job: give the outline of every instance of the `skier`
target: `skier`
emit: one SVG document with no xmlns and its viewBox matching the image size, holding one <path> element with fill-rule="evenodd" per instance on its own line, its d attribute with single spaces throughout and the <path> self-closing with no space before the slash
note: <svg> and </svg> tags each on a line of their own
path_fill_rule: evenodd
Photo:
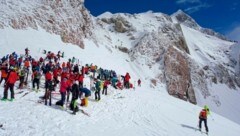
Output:
<svg viewBox="0 0 240 136">
<path fill-rule="evenodd" d="M 17 62 L 18 68 L 20 68 L 23 61 L 23 57 L 21 57 L 23 56 L 19 57 Z"/>
<path fill-rule="evenodd" d="M 123 87 L 121 81 L 118 81 L 116 87 L 121 90 L 123 89 Z"/>
<path fill-rule="evenodd" d="M 82 88 L 83 86 L 84 77 L 83 74 L 79 74 L 78 79 L 79 83 L 79 87 Z"/>
<path fill-rule="evenodd" d="M 85 94 L 85 96 L 82 100 L 80 97 L 81 101 L 81 106 L 86 106 L 87 108 L 88 104 L 88 97 L 91 96 L 91 91 L 89 89 L 85 88 L 80 88 L 80 92 Z"/>
<path fill-rule="evenodd" d="M 0 67 L 1 71 L 1 74 L 0 85 L 4 79 L 5 81 L 5 83 L 8 75 L 8 64 L 6 63 L 7 64 L 2 64 L 1 69 Z"/>
<path fill-rule="evenodd" d="M 102 94 L 104 94 L 104 91 L 106 96 L 107 94 L 107 90 L 108 86 L 110 83 L 110 81 L 109 80 L 105 80 L 104 82 Z"/>
<path fill-rule="evenodd" d="M 129 81 L 131 77 L 130 77 L 129 73 L 126 73 L 124 80 L 125 82 L 124 81 L 124 85 L 128 90 L 130 87 L 130 82 Z"/>
<path fill-rule="evenodd" d="M 207 121 L 207 117 L 210 113 L 209 109 L 207 105 L 206 106 L 205 104 L 204 109 L 202 109 L 199 115 L 199 129 L 201 132 L 201 128 L 202 120 L 204 122 L 206 133 L 208 133 L 209 129 L 208 131 Z"/>
<path fill-rule="evenodd" d="M 37 93 L 39 90 L 39 86 L 40 82 L 41 74 L 39 70 L 34 70 L 32 74 L 32 86 L 34 91 L 35 89 L 35 82 L 37 85 Z"/>
<path fill-rule="evenodd" d="M 138 82 L 138 86 L 141 87 L 141 80 L 139 78 Z"/>
<path fill-rule="evenodd" d="M 29 49 L 27 47 L 25 50 L 25 56 L 28 56 L 29 54 Z"/>
<path fill-rule="evenodd" d="M 19 89 L 22 89 L 24 84 L 24 81 L 26 73 L 26 72 L 27 71 L 24 67 L 20 69 L 19 72 L 19 78 L 20 82 L 19 85 Z"/>
<path fill-rule="evenodd" d="M 79 109 L 77 105 L 77 101 L 79 94 L 79 90 L 78 81 L 73 81 L 73 84 L 71 89 L 72 95 L 72 97 L 70 105 L 70 110 L 72 110 L 74 115 L 76 114 L 76 113 Z"/>
<path fill-rule="evenodd" d="M 45 105 L 47 101 L 49 94 L 48 96 L 49 92 L 50 86 L 52 83 L 52 78 L 53 78 L 51 73 L 48 71 L 47 71 L 45 75 L 45 96 L 43 97 L 45 100 Z"/>
<path fill-rule="evenodd" d="M 61 52 L 59 50 L 57 54 L 57 59 L 60 60 L 61 54 Z"/>
<path fill-rule="evenodd" d="M 101 99 L 100 96 L 100 89 L 101 91 L 100 86 L 100 80 L 98 79 L 96 79 L 95 88 L 96 88 L 95 95 L 95 100 L 98 101 Z"/>
<path fill-rule="evenodd" d="M 8 92 L 9 87 L 11 92 L 11 97 L 10 101 L 13 101 L 14 99 L 14 85 L 18 78 L 18 76 L 15 70 L 14 71 L 14 67 L 10 67 L 10 71 L 8 75 L 7 80 L 4 86 L 5 86 L 4 91 L 4 98 L 3 96 L 2 100 L 5 101 L 7 100 Z"/>
<path fill-rule="evenodd" d="M 61 100 L 56 102 L 56 105 L 62 106 L 63 107 L 66 97 L 67 88 L 68 88 L 67 78 L 65 78 L 61 81 L 60 86 Z"/>
<path fill-rule="evenodd" d="M 117 89 L 116 84 L 118 81 L 119 80 L 115 77 L 114 76 L 111 80 L 111 85 L 116 89 Z"/>
<path fill-rule="evenodd" d="M 73 68 L 73 73 L 79 73 L 79 68 L 78 64 L 75 64 Z"/>
</svg>

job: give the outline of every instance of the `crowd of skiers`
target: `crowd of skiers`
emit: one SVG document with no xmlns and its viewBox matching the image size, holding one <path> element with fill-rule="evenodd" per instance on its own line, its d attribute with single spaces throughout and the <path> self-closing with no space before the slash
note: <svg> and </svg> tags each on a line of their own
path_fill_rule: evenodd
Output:
<svg viewBox="0 0 240 136">
<path fill-rule="evenodd" d="M 3 96 L 2 101 L 6 101 L 8 96 L 8 91 L 10 88 L 11 96 L 10 101 L 14 101 L 14 88 L 15 84 L 19 79 L 19 84 L 16 88 L 21 89 L 26 88 L 28 83 L 28 78 L 31 78 L 32 84 L 32 90 L 39 91 L 41 77 L 44 76 L 45 80 L 45 94 L 41 97 L 47 105 L 49 99 L 49 105 L 51 105 L 51 95 L 53 91 L 57 91 L 57 85 L 59 84 L 60 88 L 61 100 L 57 101 L 56 105 L 64 106 L 65 101 L 69 102 L 69 97 L 71 92 L 72 99 L 69 106 L 74 115 L 79 109 L 77 103 L 78 98 L 82 99 L 81 100 L 81 106 L 88 106 L 88 97 L 91 96 L 91 91 L 95 91 L 95 100 L 98 101 L 101 99 L 101 93 L 107 95 L 109 85 L 113 86 L 116 89 L 122 90 L 124 88 L 128 89 L 133 88 L 133 84 L 130 81 L 131 77 L 129 73 L 127 73 L 118 77 L 116 71 L 104 69 L 92 64 L 79 67 L 79 65 L 75 57 L 70 59 L 66 62 L 60 63 L 60 59 L 64 56 L 64 52 L 59 51 L 56 55 L 53 52 L 44 50 L 43 53 L 46 54 L 46 58 L 41 57 L 37 60 L 33 58 L 29 54 L 29 50 L 27 47 L 25 50 L 25 55 L 18 56 L 17 53 L 14 52 L 1 58 L 0 63 L 1 76 L 0 83 L 4 82 L 4 92 Z M 204 121 L 205 129 L 208 134 L 207 117 L 210 113 L 208 106 L 204 106 L 204 109 L 200 112 L 199 117 L 199 128 L 201 131 L 201 125 Z M 84 79 L 86 75 L 90 75 L 91 72 L 91 81 L 90 88 L 86 88 L 84 85 Z M 140 78 L 137 82 L 139 87 L 141 85 L 141 81 Z M 35 86 L 37 87 L 35 90 Z"/>
<path fill-rule="evenodd" d="M 80 97 L 82 106 L 88 106 L 88 97 L 91 96 L 91 91 L 95 91 L 95 100 L 98 101 L 101 99 L 101 93 L 107 95 L 108 91 L 108 86 L 110 85 L 117 89 L 129 88 L 133 88 L 133 85 L 130 81 L 131 77 L 129 73 L 126 73 L 126 75 L 121 75 L 121 78 L 118 77 L 116 71 L 104 69 L 92 64 L 83 66 L 80 67 L 75 57 L 70 58 L 67 62 L 60 62 L 60 58 L 64 56 L 64 52 L 60 52 L 60 51 L 56 54 L 50 51 L 43 50 L 43 53 L 46 54 L 46 57 L 40 57 L 39 59 L 35 59 L 31 57 L 30 52 L 27 47 L 25 50 L 25 55 L 19 55 L 14 52 L 1 58 L 0 63 L 1 74 L 0 85 L 4 80 L 4 93 L 2 101 L 6 101 L 8 96 L 8 90 L 10 89 L 11 93 L 11 97 L 10 101 L 14 100 L 14 88 L 15 84 L 19 79 L 19 84 L 17 88 L 21 89 L 26 88 L 28 83 L 28 79 L 31 79 L 32 83 L 32 90 L 39 91 L 41 77 L 44 76 L 45 80 L 45 94 L 42 98 L 47 106 L 48 101 L 51 106 L 51 92 L 56 91 L 57 84 L 59 84 L 60 88 L 61 99 L 55 104 L 62 106 L 64 105 L 65 101 L 69 101 L 70 92 L 72 94 L 72 98 L 70 104 L 70 109 L 74 111 L 74 114 L 78 109 L 76 102 Z M 90 88 L 83 87 L 84 79 L 86 75 L 91 75 L 91 83 Z M 141 81 L 139 78 L 138 83 L 140 87 Z M 83 95 L 84 93 L 84 98 L 82 99 Z"/>
</svg>

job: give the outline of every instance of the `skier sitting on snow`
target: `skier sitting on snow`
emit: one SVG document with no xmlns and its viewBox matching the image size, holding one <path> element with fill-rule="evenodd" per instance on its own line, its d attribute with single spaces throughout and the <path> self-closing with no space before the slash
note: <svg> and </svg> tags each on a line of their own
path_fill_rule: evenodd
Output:
<svg viewBox="0 0 240 136">
<path fill-rule="evenodd" d="M 91 96 L 91 91 L 89 89 L 85 88 L 80 88 L 80 93 L 84 93 L 85 95 L 85 96 L 81 101 L 81 106 L 88 106 L 88 97 Z M 80 97 L 80 99 L 81 99 L 81 98 Z"/>
<path fill-rule="evenodd" d="M 206 106 L 205 104 L 204 109 L 202 109 L 199 115 L 199 129 L 201 132 L 201 126 L 203 120 L 205 126 L 206 132 L 207 134 L 208 132 L 207 119 L 207 115 L 211 114 L 210 113 L 208 106 Z"/>
</svg>

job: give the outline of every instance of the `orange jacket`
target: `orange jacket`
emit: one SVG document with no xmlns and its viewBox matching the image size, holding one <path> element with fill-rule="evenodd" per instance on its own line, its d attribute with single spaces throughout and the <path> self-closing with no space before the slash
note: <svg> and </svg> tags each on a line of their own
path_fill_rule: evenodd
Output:
<svg viewBox="0 0 240 136">
<path fill-rule="evenodd" d="M 28 60 L 24 62 L 24 66 L 26 67 L 30 67 L 30 62 Z"/>
<path fill-rule="evenodd" d="M 7 69 L 2 69 L 1 72 L 1 76 L 2 78 L 6 78 L 8 75 L 8 74 L 6 70 Z"/>
</svg>

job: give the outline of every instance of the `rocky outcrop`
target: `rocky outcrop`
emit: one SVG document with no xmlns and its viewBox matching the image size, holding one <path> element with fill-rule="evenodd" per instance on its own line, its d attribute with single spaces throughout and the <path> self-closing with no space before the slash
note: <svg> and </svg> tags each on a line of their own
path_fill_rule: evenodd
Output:
<svg viewBox="0 0 240 136">
<path fill-rule="evenodd" d="M 162 73 L 156 73 L 156 77 L 160 81 L 165 80 L 169 94 L 181 99 L 186 100 L 196 105 L 196 100 L 194 90 L 192 85 L 191 78 L 190 68 L 188 64 L 188 59 L 187 54 L 189 54 L 189 50 L 185 41 L 180 25 L 171 23 L 165 23 L 155 31 L 145 34 L 141 39 L 129 53 L 133 61 L 138 59 L 145 60 L 145 64 L 150 67 L 157 63 L 162 63 L 163 66 L 161 70 L 162 70 L 165 76 L 158 76 Z"/>
<path fill-rule="evenodd" d="M 189 100 L 191 103 L 196 104 L 196 100 L 194 92 L 191 81 L 191 76 L 189 71 L 190 71 L 188 63 L 188 59 L 177 49 L 172 46 L 170 46 L 167 51 L 164 57 L 164 70 L 166 79 L 167 89 L 169 94 L 181 99 L 185 100 Z"/>
<path fill-rule="evenodd" d="M 115 15 L 117 16 L 114 16 L 110 18 L 101 18 L 102 21 L 108 24 L 114 24 L 113 26 L 115 31 L 120 33 L 124 33 L 131 30 L 132 29 L 131 26 L 130 22 L 128 22 L 125 18 L 120 15 Z"/>
<path fill-rule="evenodd" d="M 93 25 L 92 20 L 88 10 L 84 6 L 84 0 L 65 0 L 67 1 L 59 0 L 40 0 L 36 1 L 26 0 L 6 0 L 1 2 L 0 23 L 0 28 L 2 28 L 10 26 L 15 29 L 24 29 L 29 28 L 37 29 L 40 27 L 46 30 L 47 32 L 56 34 L 61 36 L 62 41 L 68 43 L 76 44 L 82 48 L 84 48 L 83 38 L 88 37 L 92 34 L 91 29 L 92 31 Z M 18 5 L 25 5 L 21 7 Z"/>
</svg>

